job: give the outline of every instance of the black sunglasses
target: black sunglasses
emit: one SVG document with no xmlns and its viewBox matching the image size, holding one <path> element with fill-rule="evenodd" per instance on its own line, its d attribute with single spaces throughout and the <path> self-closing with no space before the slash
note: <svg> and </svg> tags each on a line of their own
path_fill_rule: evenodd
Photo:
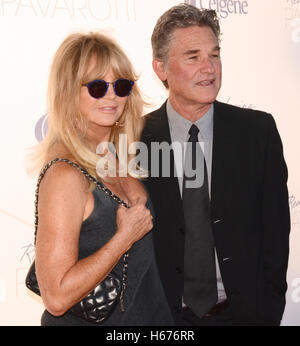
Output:
<svg viewBox="0 0 300 346">
<path fill-rule="evenodd" d="M 121 78 L 113 82 L 107 82 L 104 80 L 94 80 L 88 83 L 82 85 L 87 87 L 89 93 L 92 97 L 97 99 L 101 98 L 105 96 L 108 90 L 110 83 L 111 85 L 112 83 L 115 94 L 119 97 L 124 97 L 129 96 L 132 91 L 134 85 L 134 81 L 133 81 L 126 79 Z"/>
</svg>

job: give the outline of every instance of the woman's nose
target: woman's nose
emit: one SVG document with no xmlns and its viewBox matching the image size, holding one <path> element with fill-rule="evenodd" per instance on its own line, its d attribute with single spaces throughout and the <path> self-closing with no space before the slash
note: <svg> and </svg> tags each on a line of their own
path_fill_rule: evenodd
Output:
<svg viewBox="0 0 300 346">
<path fill-rule="evenodd" d="M 116 96 L 114 89 L 113 83 L 109 83 L 108 89 L 106 93 L 105 97 L 110 99 L 114 99 Z"/>
</svg>

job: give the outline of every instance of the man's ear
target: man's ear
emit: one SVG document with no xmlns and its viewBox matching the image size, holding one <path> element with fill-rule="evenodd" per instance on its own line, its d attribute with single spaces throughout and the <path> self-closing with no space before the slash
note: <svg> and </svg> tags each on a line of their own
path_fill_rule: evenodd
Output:
<svg viewBox="0 0 300 346">
<path fill-rule="evenodd" d="M 166 71 L 165 64 L 164 62 L 158 59 L 154 59 L 152 62 L 152 65 L 153 69 L 161 81 L 163 81 L 163 82 L 167 80 L 167 75 Z"/>
</svg>

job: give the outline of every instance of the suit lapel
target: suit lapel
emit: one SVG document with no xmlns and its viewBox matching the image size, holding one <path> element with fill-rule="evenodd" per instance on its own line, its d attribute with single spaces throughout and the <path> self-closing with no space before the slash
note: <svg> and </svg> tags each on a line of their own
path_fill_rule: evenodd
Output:
<svg viewBox="0 0 300 346">
<path fill-rule="evenodd" d="M 212 221 L 219 220 L 223 218 L 225 212 L 224 208 L 226 205 L 226 199 L 228 199 L 230 193 L 229 188 L 231 176 L 230 169 L 230 155 L 233 136 L 230 135 L 232 130 L 228 121 L 228 117 L 226 117 L 225 111 L 221 103 L 215 101 L 214 106 L 214 119 L 213 142 L 212 167 L 211 188 L 211 199 Z"/>
<path fill-rule="evenodd" d="M 181 223 L 183 213 L 182 208 L 180 191 L 177 177 L 174 173 L 174 154 L 172 149 L 170 152 L 170 177 L 162 178 L 159 179 L 161 186 L 161 192 L 165 192 L 168 193 L 170 200 L 174 202 L 174 206 L 176 210 L 174 210 L 174 217 L 179 217 Z M 169 125 L 166 108 L 166 101 L 160 109 L 152 113 L 151 124 L 149 130 L 151 134 L 151 142 L 160 142 L 158 143 L 166 142 L 170 145 L 172 144 Z M 159 166 L 161 171 L 162 161 L 160 158 Z"/>
<path fill-rule="evenodd" d="M 171 140 L 170 131 L 167 114 L 166 107 L 167 102 L 165 102 L 160 109 L 152 113 L 151 125 L 151 129 L 150 129 L 153 139 L 157 142 L 167 142 L 171 145 Z"/>
</svg>

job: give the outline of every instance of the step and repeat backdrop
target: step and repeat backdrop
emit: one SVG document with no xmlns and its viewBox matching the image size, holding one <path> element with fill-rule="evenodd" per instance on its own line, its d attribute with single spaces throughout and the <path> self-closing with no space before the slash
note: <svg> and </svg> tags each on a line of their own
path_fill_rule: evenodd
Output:
<svg viewBox="0 0 300 346">
<path fill-rule="evenodd" d="M 47 81 L 51 60 L 56 49 L 68 34 L 75 31 L 104 31 L 115 37 L 127 53 L 140 77 L 138 83 L 150 105 L 146 112 L 158 107 L 167 97 L 166 91 L 151 69 L 152 56 L 150 40 L 153 28 L 159 16 L 171 6 L 184 2 L 203 8 L 215 9 L 218 13 L 222 29 L 222 40 L 223 84 L 218 100 L 244 107 L 263 110 L 273 114 L 283 141 L 285 156 L 289 170 L 289 185 L 291 220 L 290 255 L 288 274 L 287 302 L 282 325 L 300 325 L 300 134 L 300 0 L 188 0 L 184 1 L 160 0 L 0 0 L 0 138 L 1 164 L 0 177 L 0 325 L 39 325 L 43 306 L 41 300 L 26 289 L 24 283 L 25 276 L 34 258 L 33 233 L 35 177 L 28 176 L 26 170 L 28 149 L 40 141 L 47 128 L 45 119 Z"/>
</svg>

